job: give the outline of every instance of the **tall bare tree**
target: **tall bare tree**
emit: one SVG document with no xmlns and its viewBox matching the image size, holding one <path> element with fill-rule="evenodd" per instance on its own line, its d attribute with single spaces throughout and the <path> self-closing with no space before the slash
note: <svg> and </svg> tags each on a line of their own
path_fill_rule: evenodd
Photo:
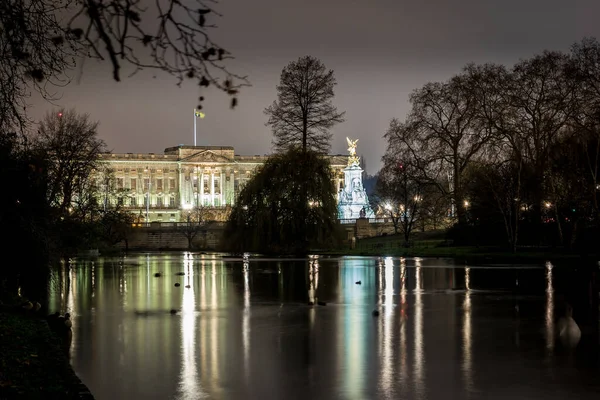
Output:
<svg viewBox="0 0 600 400">
<path fill-rule="evenodd" d="M 404 236 L 405 242 L 408 242 L 413 231 L 419 222 L 422 222 L 422 212 L 421 208 L 425 184 L 418 179 L 418 175 L 412 165 L 396 158 L 384 157 L 384 167 L 380 170 L 377 182 L 376 190 L 381 202 L 380 206 L 386 216 L 390 218 L 394 226 L 395 233 L 401 232 Z"/>
<path fill-rule="evenodd" d="M 329 130 L 336 124 L 344 121 L 344 112 L 339 113 L 332 103 L 336 83 L 333 70 L 327 71 L 325 65 L 315 57 L 306 56 L 286 65 L 281 74 L 280 83 L 277 87 L 278 99 L 264 111 L 269 118 L 266 125 L 271 127 L 274 135 L 273 143 L 277 150 L 284 150 L 297 146 L 301 147 L 304 152 L 308 149 L 323 153 L 328 151 L 330 147 L 331 134 Z"/>
<path fill-rule="evenodd" d="M 587 173 L 592 182 L 591 189 L 594 210 L 597 220 L 600 224 L 600 207 L 597 186 L 600 182 L 600 59 L 600 44 L 596 39 L 587 38 L 572 46 L 571 53 L 571 60 L 573 67 L 571 71 L 571 78 L 577 82 L 578 104 L 573 117 L 574 128 L 578 134 L 579 142 L 582 145 L 587 166 Z"/>
<path fill-rule="evenodd" d="M 507 125 L 507 131 L 511 133 L 511 143 L 515 151 L 521 152 L 525 162 L 532 165 L 534 173 L 534 182 L 531 188 L 532 196 L 533 215 L 537 223 L 541 222 L 541 212 L 548 188 L 548 170 L 551 148 L 557 141 L 566 132 L 577 103 L 575 97 L 577 93 L 575 82 L 569 78 L 566 70 L 569 66 L 568 56 L 562 53 L 554 52 L 546 52 L 518 63 L 513 67 L 510 86 L 506 89 L 509 93 L 509 104 L 511 117 Z"/>
<path fill-rule="evenodd" d="M 87 181 L 94 170 L 99 168 L 99 155 L 105 148 L 104 142 L 97 137 L 97 122 L 91 122 L 88 114 L 79 114 L 74 110 L 61 110 L 57 112 L 49 112 L 41 122 L 37 134 L 32 136 L 32 147 L 48 160 L 48 204 L 61 216 L 66 215 L 74 200 L 86 196 L 88 193 L 81 193 L 78 189 L 86 186 L 81 183 Z"/>
<path fill-rule="evenodd" d="M 450 196 L 454 203 L 459 222 L 465 222 L 462 175 L 469 162 L 480 155 L 485 145 L 490 139 L 490 133 L 477 120 L 477 101 L 473 89 L 464 75 L 458 75 L 444 83 L 428 83 L 422 88 L 414 91 L 410 97 L 412 108 L 405 123 L 393 120 L 385 136 L 388 141 L 388 153 L 402 153 L 408 156 L 423 180 L 439 186 L 440 190 Z M 445 180 L 449 185 L 441 185 Z"/>
<path fill-rule="evenodd" d="M 101 0 L 2 0 L 0 4 L 0 129 L 5 130 L 27 124 L 26 101 L 33 87 L 46 98 L 53 98 L 52 85 L 66 85 L 70 80 L 69 74 L 78 66 L 82 67 L 86 58 L 107 59 L 112 70 L 112 77 L 119 82 L 125 74 L 129 75 L 143 69 L 159 70 L 176 78 L 178 85 L 186 79 L 195 81 L 200 87 L 215 86 L 232 96 L 231 105 L 236 106 L 238 89 L 248 84 L 246 78 L 229 72 L 223 63 L 232 55 L 210 39 L 210 30 L 215 27 L 213 17 L 220 17 L 214 7 L 218 0 L 163 0 L 152 2 L 141 0 L 114 0 L 109 2 Z"/>
</svg>

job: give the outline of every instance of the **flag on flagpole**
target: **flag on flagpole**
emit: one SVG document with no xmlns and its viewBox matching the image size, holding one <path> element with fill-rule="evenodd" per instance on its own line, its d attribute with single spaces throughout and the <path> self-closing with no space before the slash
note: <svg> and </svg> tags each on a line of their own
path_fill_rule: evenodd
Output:
<svg viewBox="0 0 600 400">
<path fill-rule="evenodd" d="M 194 109 L 194 114 L 196 117 L 200 117 L 202 120 L 205 116 L 206 115 L 202 112 L 196 109 Z"/>
</svg>

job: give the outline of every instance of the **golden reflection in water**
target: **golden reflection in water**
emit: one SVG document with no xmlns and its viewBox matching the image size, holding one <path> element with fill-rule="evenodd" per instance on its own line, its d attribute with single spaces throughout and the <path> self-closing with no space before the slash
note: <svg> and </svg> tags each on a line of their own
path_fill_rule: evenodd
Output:
<svg viewBox="0 0 600 400">
<path fill-rule="evenodd" d="M 247 386 L 249 382 L 249 376 L 250 342 L 250 299 L 249 270 L 249 261 L 247 257 L 243 261 L 244 296 L 244 308 L 242 320 L 242 335 L 244 359 L 244 370 Z"/>
<path fill-rule="evenodd" d="M 207 277 L 206 268 L 206 262 L 205 258 L 202 254 L 200 257 L 201 272 L 200 289 L 200 309 L 201 313 L 199 320 L 200 346 L 200 353 L 201 371 L 202 375 L 206 374 L 208 367 L 208 362 L 207 351 L 208 347 L 207 342 L 207 319 L 202 314 L 207 311 L 208 304 L 207 303 L 207 286 L 206 281 Z"/>
<path fill-rule="evenodd" d="M 310 256 L 309 260 L 308 281 L 309 279 L 308 296 L 310 302 L 316 302 L 316 291 L 318 287 L 318 279 L 319 265 L 317 256 Z"/>
<path fill-rule="evenodd" d="M 91 280 L 92 294 L 92 298 L 96 297 L 95 296 L 95 267 L 94 263 L 92 263 L 91 268 Z"/>
<path fill-rule="evenodd" d="M 75 296 L 77 295 L 76 272 L 75 268 L 71 268 L 69 272 L 68 281 L 67 311 L 71 316 L 72 328 L 72 333 L 70 341 L 70 352 L 69 352 L 71 359 L 76 359 L 76 346 L 73 345 L 73 343 L 77 343 L 77 313 L 75 309 Z"/>
<path fill-rule="evenodd" d="M 553 266 L 550 262 L 546 262 L 546 308 L 545 313 L 546 335 L 546 347 L 549 352 L 552 352 L 554 348 L 555 337 L 554 334 L 555 333 L 553 312 L 554 308 L 554 300 L 553 277 Z"/>
<path fill-rule="evenodd" d="M 424 379 L 425 359 L 424 355 L 423 332 L 423 314 L 421 279 L 422 270 L 421 265 L 421 259 L 415 258 L 415 302 L 414 325 L 414 367 L 415 389 L 420 398 L 424 398 L 425 394 Z"/>
<path fill-rule="evenodd" d="M 212 382 L 216 385 L 219 381 L 219 361 L 218 356 L 219 347 L 218 338 L 219 331 L 218 327 L 219 319 L 213 316 L 210 321 L 210 347 L 211 352 L 210 357 L 211 370 L 210 375 L 212 378 Z M 211 287 L 211 313 L 218 313 L 217 281 L 216 268 L 216 261 L 214 258 L 211 263 L 212 264 Z"/>
<path fill-rule="evenodd" d="M 472 368 L 472 357 L 471 350 L 472 346 L 471 339 L 472 335 L 471 320 L 471 298 L 470 275 L 470 267 L 465 267 L 465 295 L 463 303 L 463 316 L 462 337 L 463 361 L 462 365 L 463 377 L 467 391 L 467 393 L 471 393 L 473 389 Z"/>
<path fill-rule="evenodd" d="M 180 383 L 180 390 L 182 394 L 182 399 L 196 399 L 201 396 L 202 389 L 199 385 L 198 373 L 196 362 L 196 323 L 195 300 L 195 289 L 193 283 L 194 270 L 193 269 L 193 258 L 190 258 L 188 253 L 184 253 L 184 257 L 183 262 L 186 275 L 186 284 L 191 286 L 183 291 L 183 296 L 181 314 L 182 354 L 182 365 Z"/>
<path fill-rule="evenodd" d="M 383 331 L 381 335 L 382 345 L 383 349 L 381 357 L 382 364 L 381 371 L 381 377 L 383 392 L 388 394 L 394 380 L 393 361 L 393 350 L 392 335 L 393 319 L 394 269 L 393 258 L 387 257 L 384 263 L 384 295 L 383 326 Z"/>
</svg>

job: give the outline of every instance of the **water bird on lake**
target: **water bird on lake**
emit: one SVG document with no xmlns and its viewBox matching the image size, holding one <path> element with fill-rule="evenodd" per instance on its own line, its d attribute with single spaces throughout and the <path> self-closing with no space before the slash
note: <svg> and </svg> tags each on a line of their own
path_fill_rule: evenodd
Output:
<svg viewBox="0 0 600 400">
<path fill-rule="evenodd" d="M 363 283 L 359 280 L 360 281 L 355 282 L 355 284 L 360 285 Z"/>
<path fill-rule="evenodd" d="M 184 276 L 185 274 L 185 272 L 178 272 L 174 275 L 180 276 Z"/>
<path fill-rule="evenodd" d="M 571 306 L 567 303 L 564 317 L 560 318 L 557 325 L 559 337 L 561 342 L 564 346 L 568 348 L 572 348 L 576 347 L 579 342 L 581 338 L 581 331 L 579 327 L 575 321 L 572 317 L 572 313 L 573 311 Z"/>
<path fill-rule="evenodd" d="M 380 314 L 379 310 L 373 310 L 372 314 L 374 317 L 378 317 Z"/>
<path fill-rule="evenodd" d="M 154 274 L 154 277 L 160 277 L 163 275 L 159 272 L 158 272 Z"/>
<path fill-rule="evenodd" d="M 176 309 L 172 309 L 171 308 L 170 313 L 173 315 L 177 314 L 178 311 Z"/>
<path fill-rule="evenodd" d="M 68 329 L 70 329 L 72 326 L 72 322 L 70 318 L 70 314 L 69 313 L 65 313 L 64 320 L 64 326 Z"/>
<path fill-rule="evenodd" d="M 186 285 L 185 288 L 191 288 L 191 285 Z"/>
<path fill-rule="evenodd" d="M 180 283 L 175 283 L 174 285 L 175 287 L 179 287 L 180 285 Z"/>
</svg>

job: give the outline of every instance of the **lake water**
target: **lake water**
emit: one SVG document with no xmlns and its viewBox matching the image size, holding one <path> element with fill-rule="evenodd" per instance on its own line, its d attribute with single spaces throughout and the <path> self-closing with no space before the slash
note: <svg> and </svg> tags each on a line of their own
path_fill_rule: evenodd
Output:
<svg viewBox="0 0 600 400">
<path fill-rule="evenodd" d="M 452 260 L 383 258 L 370 257 L 316 258 L 305 260 L 225 259 L 218 256 L 186 253 L 148 254 L 65 262 L 54 271 L 49 303 L 50 311 L 71 312 L 73 323 L 73 336 L 70 355 L 73 368 L 97 399 L 362 399 L 597 399 L 600 394 L 600 375 L 597 330 L 586 328 L 576 351 L 568 351 L 557 344 L 555 308 L 562 296 L 556 291 L 569 269 L 548 265 L 483 268 L 453 265 Z M 319 300 L 327 305 L 310 307 L 307 302 Z"/>
</svg>

